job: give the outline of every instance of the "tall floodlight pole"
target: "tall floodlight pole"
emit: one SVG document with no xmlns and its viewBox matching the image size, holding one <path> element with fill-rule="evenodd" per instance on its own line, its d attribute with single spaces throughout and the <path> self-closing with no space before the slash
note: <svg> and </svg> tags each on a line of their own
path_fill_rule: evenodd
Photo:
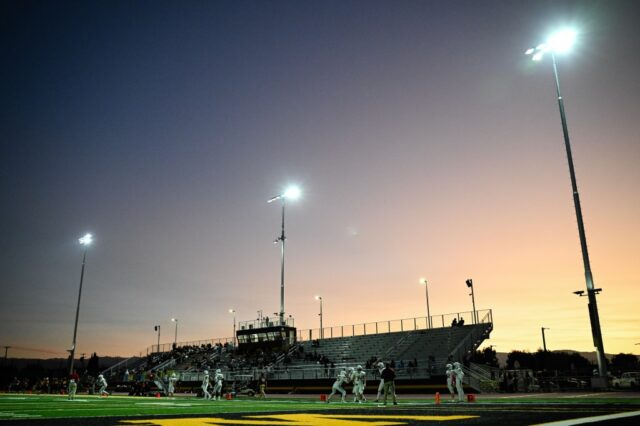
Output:
<svg viewBox="0 0 640 426">
<path fill-rule="evenodd" d="M 177 347 L 177 343 L 178 327 L 178 319 L 176 318 L 171 318 L 171 321 L 174 322 L 175 322 L 175 327 L 174 344 L 174 348 Z"/>
<path fill-rule="evenodd" d="M 285 316 L 284 305 L 284 282 L 285 260 L 285 205 L 287 199 L 295 200 L 300 196 L 301 192 L 299 188 L 292 186 L 287 189 L 284 193 L 273 197 L 266 202 L 271 203 L 277 200 L 281 200 L 282 217 L 281 226 L 281 235 L 273 242 L 277 243 L 280 242 L 281 248 L 281 286 L 280 297 L 281 301 L 280 305 L 279 320 L 281 326 L 285 324 L 284 314 Z"/>
<path fill-rule="evenodd" d="M 237 347 L 236 336 L 236 313 L 235 309 L 230 308 L 228 312 L 232 314 L 233 314 L 233 338 L 234 348 Z"/>
<path fill-rule="evenodd" d="M 93 238 L 92 234 L 88 233 L 78 240 L 79 242 L 84 248 L 81 270 L 80 282 L 78 296 L 74 327 L 72 346 L 70 352 L 69 375 L 73 374 L 73 369 L 77 338 L 77 331 L 81 298 L 86 259 L 87 250 L 89 246 L 92 242 Z"/>
<path fill-rule="evenodd" d="M 430 314 L 429 302 L 428 289 L 428 284 L 426 278 L 420 278 L 419 283 L 425 286 L 426 305 L 427 309 L 427 325 L 428 329 L 432 329 L 432 322 Z"/>
<path fill-rule="evenodd" d="M 323 334 L 323 298 L 320 296 L 315 296 L 315 299 L 319 301 L 320 303 L 320 310 L 318 316 L 319 314 L 320 322 L 320 334 L 319 332 L 320 339 L 323 339 L 324 338 Z"/>
<path fill-rule="evenodd" d="M 159 347 L 160 343 L 161 325 L 155 325 L 154 327 L 154 331 L 157 331 L 157 346 L 156 351 L 159 352 L 161 352 L 160 351 Z"/>
<path fill-rule="evenodd" d="M 472 279 L 467 279 L 466 282 L 467 287 L 471 289 L 471 293 L 469 295 L 471 296 L 472 300 L 473 311 L 472 318 L 475 325 L 478 322 L 477 319 L 477 313 L 475 305 L 474 290 L 473 283 Z"/>
<path fill-rule="evenodd" d="M 543 344 L 543 349 L 546 354 L 547 350 L 545 335 L 545 330 L 549 330 L 551 328 L 541 327 L 542 336 Z"/>
<path fill-rule="evenodd" d="M 596 298 L 596 291 L 591 270 L 586 238 L 580 201 L 571 150 L 563 98 L 560 91 L 559 77 L 555 54 L 568 51 L 574 43 L 576 36 L 575 30 L 564 30 L 552 35 L 547 42 L 527 50 L 524 54 L 531 55 L 534 61 L 541 61 L 545 53 L 551 54 L 558 103 L 564 139 L 572 187 L 574 204 L 577 219 L 579 235 L 584 266 L 590 319 L 592 334 L 597 356 L 599 377 L 607 377 L 607 368 Z"/>
</svg>

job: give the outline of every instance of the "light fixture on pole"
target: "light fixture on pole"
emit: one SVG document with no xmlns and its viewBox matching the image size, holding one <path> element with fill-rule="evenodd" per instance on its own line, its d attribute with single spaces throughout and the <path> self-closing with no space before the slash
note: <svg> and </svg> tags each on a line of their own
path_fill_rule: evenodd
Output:
<svg viewBox="0 0 640 426">
<path fill-rule="evenodd" d="M 278 200 L 281 200 L 282 217 L 281 226 L 281 235 L 273 242 L 277 243 L 280 242 L 281 248 L 281 292 L 280 296 L 281 301 L 280 305 L 279 320 L 281 326 L 285 324 L 284 314 L 285 316 L 284 305 L 284 285 L 285 251 L 285 203 L 287 199 L 294 200 L 300 197 L 301 192 L 299 188 L 295 186 L 291 186 L 283 193 L 271 198 L 266 202 L 271 203 Z"/>
<path fill-rule="evenodd" d="M 545 335 L 545 330 L 550 330 L 550 328 L 542 327 L 541 328 L 543 344 L 543 349 L 546 354 L 547 350 Z"/>
<path fill-rule="evenodd" d="M 471 289 L 471 293 L 469 294 L 472 298 L 472 302 L 473 310 L 472 318 L 475 325 L 477 322 L 477 314 L 475 305 L 474 290 L 473 283 L 472 279 L 467 279 L 466 282 L 467 287 Z"/>
<path fill-rule="evenodd" d="M 430 314 L 429 302 L 428 289 L 428 284 L 426 278 L 425 279 L 424 277 L 419 279 L 419 283 L 425 286 L 426 303 L 427 311 L 427 325 L 428 329 L 432 329 L 432 320 Z"/>
<path fill-rule="evenodd" d="M 174 322 L 175 322 L 175 327 L 174 344 L 174 350 L 177 346 L 177 342 L 178 328 L 178 319 L 176 318 L 171 318 L 171 321 Z"/>
<path fill-rule="evenodd" d="M 320 310 L 319 314 L 320 322 L 320 334 L 319 332 L 320 339 L 324 339 L 323 326 L 323 298 L 320 296 L 316 295 L 314 298 L 320 302 Z"/>
<path fill-rule="evenodd" d="M 233 336 L 234 348 L 235 348 L 237 343 L 236 340 L 236 313 L 235 309 L 232 309 L 232 308 L 227 311 L 232 314 L 233 314 Z"/>
<path fill-rule="evenodd" d="M 156 351 L 159 352 L 160 352 L 160 342 L 161 326 L 159 325 L 155 325 L 154 327 L 154 331 L 157 331 L 157 344 Z"/>
<path fill-rule="evenodd" d="M 560 89 L 558 70 L 555 54 L 567 52 L 572 46 L 576 39 L 576 31 L 569 29 L 565 29 L 552 35 L 547 42 L 527 50 L 524 54 L 531 55 L 533 60 L 541 61 L 547 52 L 551 55 L 558 104 L 562 127 L 567 158 L 568 162 L 574 202 L 584 267 L 591 327 L 592 334 L 597 357 L 599 376 L 603 378 L 607 377 L 607 369 L 604 349 L 597 305 L 595 287 L 591 270 L 580 200 L 578 191 L 566 118 L 563 98 Z"/>
<path fill-rule="evenodd" d="M 76 312 L 74 326 L 73 339 L 70 351 L 69 376 L 73 373 L 74 358 L 75 354 L 76 346 L 77 331 L 81 298 L 83 284 L 83 280 L 85 268 L 87 250 L 93 241 L 93 235 L 88 233 L 78 240 L 79 242 L 84 248 L 81 270 L 80 282 L 78 296 Z"/>
</svg>

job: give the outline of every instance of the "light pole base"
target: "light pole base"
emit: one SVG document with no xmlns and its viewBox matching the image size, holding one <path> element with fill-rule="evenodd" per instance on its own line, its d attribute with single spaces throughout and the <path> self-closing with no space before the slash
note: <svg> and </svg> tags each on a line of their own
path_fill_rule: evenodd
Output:
<svg viewBox="0 0 640 426">
<path fill-rule="evenodd" d="M 608 386 L 608 381 L 607 377 L 599 376 L 597 377 L 592 377 L 591 380 L 591 388 L 594 390 L 599 390 L 606 389 Z"/>
</svg>

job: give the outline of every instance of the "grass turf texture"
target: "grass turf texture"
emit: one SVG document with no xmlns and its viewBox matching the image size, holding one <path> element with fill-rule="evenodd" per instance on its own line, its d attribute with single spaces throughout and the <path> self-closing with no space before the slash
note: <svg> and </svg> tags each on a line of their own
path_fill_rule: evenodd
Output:
<svg viewBox="0 0 640 426">
<path fill-rule="evenodd" d="M 73 418 L 92 417 L 120 417 L 174 415 L 211 415 L 229 413 L 305 412 L 312 411 L 362 409 L 379 405 L 370 401 L 364 404 L 332 402 L 328 405 L 317 398 L 288 398 L 282 397 L 264 400 L 260 400 L 252 398 L 216 401 L 206 401 L 192 397 L 177 397 L 173 399 L 118 396 L 101 397 L 84 395 L 78 395 L 74 401 L 68 401 L 66 396 L 48 395 L 0 394 L 0 420 Z M 481 396 L 476 404 L 454 404 L 443 399 L 442 406 L 505 405 L 549 404 L 557 406 L 582 404 L 597 405 L 614 405 L 637 406 L 640 410 L 640 395 L 626 397 L 614 394 L 603 393 L 591 395 L 576 395 L 557 394 L 552 397 L 544 395 L 495 395 Z M 400 399 L 400 408 L 434 406 L 434 398 L 425 396 L 408 399 Z"/>
</svg>

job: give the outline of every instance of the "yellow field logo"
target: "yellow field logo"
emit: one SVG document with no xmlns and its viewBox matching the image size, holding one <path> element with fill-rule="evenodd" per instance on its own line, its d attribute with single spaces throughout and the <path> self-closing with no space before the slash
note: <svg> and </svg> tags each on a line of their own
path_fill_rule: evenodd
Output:
<svg viewBox="0 0 640 426">
<path fill-rule="evenodd" d="M 449 421 L 471 419 L 479 416 L 459 415 L 441 416 L 431 415 L 355 415 L 301 413 L 294 414 L 252 415 L 234 419 L 212 417 L 155 419 L 143 420 L 121 420 L 121 424 L 164 426 L 238 425 L 322 426 L 383 426 L 406 425 L 408 421 Z"/>
</svg>

